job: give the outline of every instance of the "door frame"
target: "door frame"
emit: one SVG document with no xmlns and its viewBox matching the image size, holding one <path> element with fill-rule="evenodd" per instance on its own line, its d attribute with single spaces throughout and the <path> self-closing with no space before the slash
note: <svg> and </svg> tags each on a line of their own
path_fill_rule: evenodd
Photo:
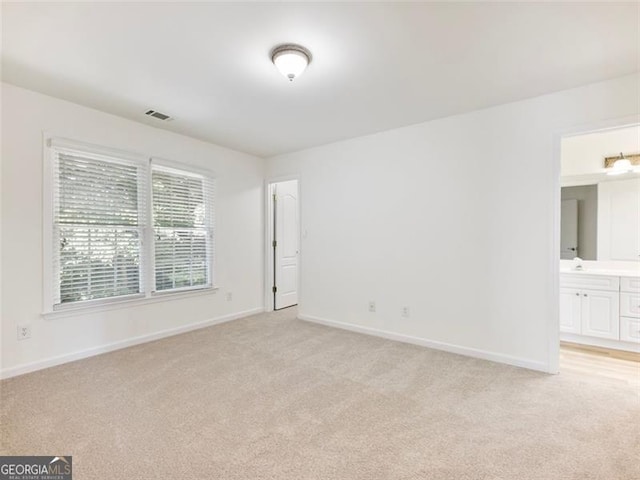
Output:
<svg viewBox="0 0 640 480">
<path fill-rule="evenodd" d="M 556 130 L 553 136 L 553 207 L 552 217 L 554 234 L 551 243 L 552 252 L 551 259 L 552 280 L 549 284 L 551 303 L 551 310 L 548 319 L 548 372 L 554 374 L 559 373 L 560 338 L 560 243 L 561 222 L 560 218 L 561 202 L 561 143 L 563 138 L 608 130 L 618 129 L 640 124 L 640 114 L 626 116 L 575 125 L 576 126 Z"/>
<path fill-rule="evenodd" d="M 263 301 L 265 313 L 274 311 L 274 298 L 272 290 L 274 274 L 273 249 L 272 245 L 273 235 L 273 220 L 272 216 L 273 208 L 273 204 L 271 192 L 272 185 L 279 183 L 293 180 L 297 180 L 298 222 L 298 243 L 299 247 L 298 262 L 298 306 L 302 303 L 301 287 L 302 257 L 303 252 L 302 237 L 301 179 L 299 174 L 266 177 L 264 183 L 265 206 L 264 217 L 264 282 Z"/>
</svg>

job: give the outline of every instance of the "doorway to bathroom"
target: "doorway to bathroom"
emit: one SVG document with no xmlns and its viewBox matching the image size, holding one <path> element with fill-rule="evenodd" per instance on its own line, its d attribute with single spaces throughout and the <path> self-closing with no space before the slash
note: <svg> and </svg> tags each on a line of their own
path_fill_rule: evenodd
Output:
<svg viewBox="0 0 640 480">
<path fill-rule="evenodd" d="M 640 382 L 640 124 L 623 122 L 617 126 L 565 135 L 560 141 L 561 176 L 560 180 L 559 285 L 559 337 L 560 341 L 559 368 L 561 372 L 596 376 L 608 381 Z"/>
</svg>

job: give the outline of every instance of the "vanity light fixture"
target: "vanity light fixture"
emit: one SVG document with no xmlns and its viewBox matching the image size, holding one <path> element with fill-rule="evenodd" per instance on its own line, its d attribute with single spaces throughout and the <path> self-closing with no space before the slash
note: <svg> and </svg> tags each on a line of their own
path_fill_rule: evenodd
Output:
<svg viewBox="0 0 640 480">
<path fill-rule="evenodd" d="M 293 44 L 283 44 L 274 48 L 271 53 L 271 60 L 279 71 L 287 78 L 292 81 L 303 73 L 306 68 L 311 61 L 312 57 L 309 50 L 299 45 Z"/>
<path fill-rule="evenodd" d="M 634 169 L 630 159 L 626 158 L 622 152 L 621 152 L 619 157 L 615 159 L 612 164 L 609 168 L 605 161 L 605 168 L 607 168 L 607 175 L 618 175 L 634 171 Z"/>
</svg>

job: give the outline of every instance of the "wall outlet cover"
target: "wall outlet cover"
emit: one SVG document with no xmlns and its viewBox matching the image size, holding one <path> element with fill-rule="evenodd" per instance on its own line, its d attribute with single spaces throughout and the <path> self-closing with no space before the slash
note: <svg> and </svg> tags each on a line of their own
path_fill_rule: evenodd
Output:
<svg viewBox="0 0 640 480">
<path fill-rule="evenodd" d="M 368 311 L 371 312 L 376 312 L 376 305 L 375 301 L 369 301 L 368 307 Z"/>
<path fill-rule="evenodd" d="M 32 325 L 28 324 L 17 325 L 17 339 L 19 340 L 23 340 L 31 338 L 31 326 Z"/>
<path fill-rule="evenodd" d="M 409 318 L 410 316 L 410 310 L 408 306 L 404 306 L 401 310 L 401 314 L 403 318 Z"/>
</svg>

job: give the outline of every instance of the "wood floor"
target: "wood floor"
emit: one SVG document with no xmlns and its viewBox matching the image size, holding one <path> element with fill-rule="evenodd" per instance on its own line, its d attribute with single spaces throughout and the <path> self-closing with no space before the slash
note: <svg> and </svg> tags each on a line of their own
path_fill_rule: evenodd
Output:
<svg viewBox="0 0 640 480">
<path fill-rule="evenodd" d="M 560 351 L 560 373 L 582 377 L 596 378 L 604 382 L 619 383 L 626 383 L 636 388 L 640 394 L 640 355 L 632 352 L 625 352 L 564 342 L 562 341 Z"/>
</svg>

